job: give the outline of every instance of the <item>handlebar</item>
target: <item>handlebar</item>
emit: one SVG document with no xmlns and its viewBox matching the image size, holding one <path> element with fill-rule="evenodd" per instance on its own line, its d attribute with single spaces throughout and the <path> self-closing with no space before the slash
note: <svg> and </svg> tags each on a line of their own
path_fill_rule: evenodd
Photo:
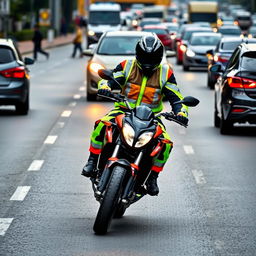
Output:
<svg viewBox="0 0 256 256">
<path fill-rule="evenodd" d="M 125 102 L 129 110 L 132 110 L 132 108 L 129 103 L 127 99 L 124 95 L 112 93 L 110 90 L 107 95 L 98 94 L 98 96 L 102 97 L 107 98 L 116 102 Z M 172 112 L 165 112 L 155 115 L 155 117 L 157 117 L 161 116 L 165 117 L 166 120 L 175 122 L 184 127 L 187 128 L 188 125 L 184 124 L 177 120 L 177 116 Z"/>
</svg>

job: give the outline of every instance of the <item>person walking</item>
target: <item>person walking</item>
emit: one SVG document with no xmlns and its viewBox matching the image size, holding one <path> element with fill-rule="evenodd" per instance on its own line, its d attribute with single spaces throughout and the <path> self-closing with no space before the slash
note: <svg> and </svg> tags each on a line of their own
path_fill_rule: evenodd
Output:
<svg viewBox="0 0 256 256">
<path fill-rule="evenodd" d="M 34 44 L 34 52 L 33 50 L 34 55 L 34 59 L 36 62 L 37 58 L 37 53 L 39 52 L 46 56 L 47 60 L 49 57 L 49 53 L 43 50 L 42 51 L 41 45 L 42 39 L 43 41 L 43 36 L 39 29 L 39 27 L 40 26 L 36 25 L 34 27 L 34 34 L 32 40 Z"/>
<path fill-rule="evenodd" d="M 77 50 L 81 51 L 80 52 L 80 59 L 83 55 L 82 44 L 83 39 L 83 35 L 81 27 L 77 25 L 76 28 L 76 33 L 75 37 L 73 41 L 74 49 L 73 47 L 73 52 L 71 57 L 74 58 L 76 55 Z"/>
</svg>

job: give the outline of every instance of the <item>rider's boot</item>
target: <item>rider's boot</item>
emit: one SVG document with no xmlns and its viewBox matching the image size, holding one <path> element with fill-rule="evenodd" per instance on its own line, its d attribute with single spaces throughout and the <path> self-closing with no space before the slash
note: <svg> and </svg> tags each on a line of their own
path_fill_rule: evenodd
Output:
<svg viewBox="0 0 256 256">
<path fill-rule="evenodd" d="M 93 172 L 96 167 L 98 161 L 99 155 L 98 155 L 91 153 L 90 154 L 90 155 L 86 164 L 83 168 L 81 175 L 85 176 L 86 177 L 92 177 Z"/>
<path fill-rule="evenodd" d="M 154 196 L 158 195 L 159 191 L 159 189 L 157 183 L 158 174 L 157 172 L 151 171 L 151 173 L 149 177 L 146 182 L 147 191 L 149 195 Z"/>
</svg>

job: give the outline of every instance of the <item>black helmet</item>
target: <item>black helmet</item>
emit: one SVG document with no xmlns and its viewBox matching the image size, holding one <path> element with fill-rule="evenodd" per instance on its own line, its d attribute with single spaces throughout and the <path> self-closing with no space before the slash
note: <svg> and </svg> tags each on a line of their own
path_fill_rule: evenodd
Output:
<svg viewBox="0 0 256 256">
<path fill-rule="evenodd" d="M 161 62 L 163 57 L 164 48 L 161 42 L 156 35 L 152 33 L 152 35 L 143 36 L 137 44 L 136 47 L 136 57 L 138 64 L 138 65 L 146 76 L 148 76 L 152 75 L 152 73 L 157 67 Z"/>
</svg>

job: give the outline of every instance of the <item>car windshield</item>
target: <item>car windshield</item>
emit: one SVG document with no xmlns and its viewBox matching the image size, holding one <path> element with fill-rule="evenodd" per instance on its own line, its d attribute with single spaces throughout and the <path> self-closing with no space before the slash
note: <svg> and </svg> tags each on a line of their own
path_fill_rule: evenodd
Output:
<svg viewBox="0 0 256 256">
<path fill-rule="evenodd" d="M 89 17 L 89 24 L 96 25 L 103 24 L 112 25 L 116 25 L 120 24 L 120 12 L 116 11 L 91 11 Z"/>
<path fill-rule="evenodd" d="M 165 29 L 160 29 L 146 28 L 147 29 L 143 29 L 143 31 L 155 33 L 159 35 L 168 34 L 168 31 L 164 30 Z"/>
<path fill-rule="evenodd" d="M 167 25 L 168 30 L 172 32 L 177 32 L 178 30 L 178 26 Z"/>
<path fill-rule="evenodd" d="M 191 41 L 191 45 L 203 45 L 201 46 L 208 45 L 217 45 L 218 41 L 219 43 L 220 37 L 216 36 L 195 36 L 193 37 L 192 35 Z"/>
<path fill-rule="evenodd" d="M 130 37 L 120 36 L 114 36 L 112 37 L 106 37 L 102 40 L 97 53 L 101 55 L 135 55 L 135 48 L 136 44 L 140 39 L 142 37 L 137 36 L 137 37 L 128 36 Z"/>
<path fill-rule="evenodd" d="M 201 30 L 199 30 L 195 31 L 197 30 L 193 30 L 191 31 L 185 31 L 183 36 L 183 40 L 188 40 L 186 41 L 190 40 L 191 37 L 193 33 L 198 32 L 205 32 Z M 209 32 L 209 30 L 204 31 L 207 32 Z"/>
<path fill-rule="evenodd" d="M 226 34 L 231 35 L 240 35 L 241 33 L 240 29 L 230 28 L 220 28 L 219 31 L 220 33 L 226 35 Z"/>
<path fill-rule="evenodd" d="M 142 21 L 140 24 L 141 28 L 142 27 L 146 25 L 153 25 L 160 24 L 160 22 L 155 20 L 153 21 L 154 20 L 150 21 Z"/>
<path fill-rule="evenodd" d="M 13 52 L 10 48 L 6 47 L 0 47 L 0 64 L 3 64 L 13 62 L 15 59 Z"/>
<path fill-rule="evenodd" d="M 225 51 L 228 51 L 233 52 L 236 47 L 240 44 L 241 44 L 242 41 L 237 41 L 239 42 L 235 41 L 237 42 L 228 42 L 222 43 L 220 48 Z"/>
</svg>

